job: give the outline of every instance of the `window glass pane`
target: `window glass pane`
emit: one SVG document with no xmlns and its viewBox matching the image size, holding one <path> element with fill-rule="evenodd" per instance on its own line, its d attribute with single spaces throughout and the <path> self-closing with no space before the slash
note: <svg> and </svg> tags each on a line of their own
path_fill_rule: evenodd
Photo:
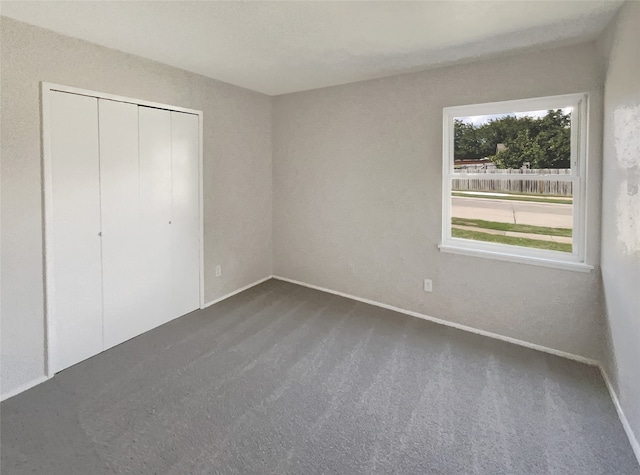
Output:
<svg viewBox="0 0 640 475">
<path fill-rule="evenodd" d="M 524 112 L 506 112 L 500 114 L 454 117 L 454 173 L 513 174 L 517 175 L 534 174 L 571 174 L 571 107 L 549 110 L 540 110 Z"/>
<path fill-rule="evenodd" d="M 564 252 L 572 253 L 573 204 L 572 183 L 555 181 L 547 177 L 529 180 L 515 177 L 504 180 L 477 178 L 451 180 L 452 209 L 451 237 Z"/>
</svg>

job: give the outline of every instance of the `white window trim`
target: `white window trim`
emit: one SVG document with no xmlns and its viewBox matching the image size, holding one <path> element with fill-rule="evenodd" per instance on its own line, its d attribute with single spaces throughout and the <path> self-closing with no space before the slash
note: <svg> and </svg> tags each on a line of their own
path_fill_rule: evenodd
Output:
<svg viewBox="0 0 640 475">
<path fill-rule="evenodd" d="M 589 272 L 594 268 L 586 262 L 586 191 L 588 127 L 588 94 L 580 93 L 464 106 L 447 107 L 443 108 L 443 146 L 442 215 L 442 241 L 438 247 L 443 252 L 453 253 L 577 271 Z M 571 117 L 571 173 L 567 175 L 553 175 L 554 178 L 573 182 L 573 253 L 568 253 L 457 238 L 451 236 L 451 179 L 469 177 L 480 175 L 471 173 L 454 174 L 454 117 L 556 109 L 568 106 L 574 107 Z M 498 179 L 504 175 L 496 174 L 491 177 Z"/>
</svg>

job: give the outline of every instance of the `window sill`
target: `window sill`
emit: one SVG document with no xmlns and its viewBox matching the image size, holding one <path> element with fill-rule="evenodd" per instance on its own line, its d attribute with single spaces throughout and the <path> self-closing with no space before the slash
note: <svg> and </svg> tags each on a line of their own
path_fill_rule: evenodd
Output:
<svg viewBox="0 0 640 475">
<path fill-rule="evenodd" d="M 579 262 L 564 261 L 512 254 L 499 252 L 468 248 L 446 244 L 437 245 L 441 252 L 499 260 L 510 262 L 540 266 L 578 272 L 589 273 L 595 268 L 591 265 Z"/>
</svg>

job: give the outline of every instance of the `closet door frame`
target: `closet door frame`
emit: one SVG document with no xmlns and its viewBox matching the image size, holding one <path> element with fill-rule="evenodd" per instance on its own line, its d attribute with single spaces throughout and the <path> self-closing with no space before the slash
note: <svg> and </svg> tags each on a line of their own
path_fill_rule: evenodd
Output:
<svg viewBox="0 0 640 475">
<path fill-rule="evenodd" d="M 133 104 L 148 107 L 191 114 L 198 116 L 198 136 L 199 144 L 198 149 L 199 225 L 199 300 L 201 309 L 205 307 L 204 296 L 204 242 L 203 145 L 203 111 L 153 102 L 117 95 L 46 82 L 41 82 L 41 132 L 43 189 L 42 187 L 43 223 L 44 309 L 45 319 L 45 373 L 48 378 L 53 377 L 55 372 L 56 344 L 54 339 L 56 324 L 55 308 L 53 308 L 53 298 L 55 291 L 53 252 L 54 247 L 52 231 L 54 220 L 52 208 L 53 201 L 52 174 L 51 127 L 50 121 L 51 103 L 51 93 L 60 92 Z"/>
</svg>

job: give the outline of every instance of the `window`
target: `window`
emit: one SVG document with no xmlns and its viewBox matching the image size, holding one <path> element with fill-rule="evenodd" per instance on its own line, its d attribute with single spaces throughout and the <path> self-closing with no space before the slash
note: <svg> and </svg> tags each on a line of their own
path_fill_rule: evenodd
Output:
<svg viewBox="0 0 640 475">
<path fill-rule="evenodd" d="M 585 198 L 587 111 L 587 94 L 567 95 L 445 108 L 443 116 L 443 221 L 441 251 L 450 252 L 584 271 L 592 269 L 585 262 Z"/>
</svg>

